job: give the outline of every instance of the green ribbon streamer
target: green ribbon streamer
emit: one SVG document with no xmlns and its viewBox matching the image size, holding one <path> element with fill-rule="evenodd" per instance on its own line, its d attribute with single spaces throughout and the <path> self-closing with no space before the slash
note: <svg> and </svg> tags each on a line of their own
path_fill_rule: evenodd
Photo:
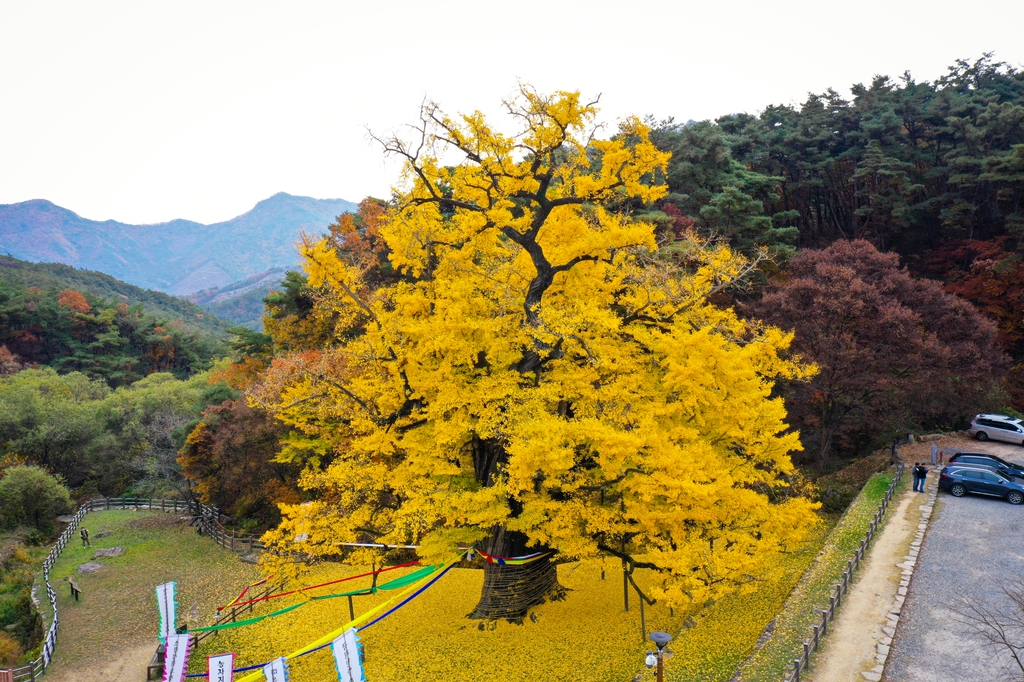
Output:
<svg viewBox="0 0 1024 682">
<path fill-rule="evenodd" d="M 375 587 L 347 592 L 312 597 L 306 601 L 295 604 L 265 615 L 238 621 L 211 626 L 188 629 L 189 633 L 217 631 L 246 626 L 287 613 L 316 600 L 323 600 L 343 597 L 368 595 L 383 591 L 398 589 L 417 582 L 433 573 L 439 568 L 438 564 L 424 567 L 402 577 L 380 584 Z"/>
</svg>

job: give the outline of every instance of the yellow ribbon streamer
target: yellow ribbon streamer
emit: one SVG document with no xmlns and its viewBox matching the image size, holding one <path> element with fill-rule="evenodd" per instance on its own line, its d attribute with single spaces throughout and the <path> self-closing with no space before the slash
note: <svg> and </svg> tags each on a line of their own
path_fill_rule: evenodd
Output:
<svg viewBox="0 0 1024 682">
<path fill-rule="evenodd" d="M 284 658 L 289 660 L 331 641 L 351 628 L 357 626 L 370 619 L 397 601 L 414 592 L 436 575 L 436 571 L 396 595 L 344 625 L 313 642 L 304 646 Z M 235 681 L 238 682 L 257 682 L 263 675 L 262 670 L 256 670 Z M 441 566 L 439 570 L 443 570 L 455 562 Z"/>
</svg>

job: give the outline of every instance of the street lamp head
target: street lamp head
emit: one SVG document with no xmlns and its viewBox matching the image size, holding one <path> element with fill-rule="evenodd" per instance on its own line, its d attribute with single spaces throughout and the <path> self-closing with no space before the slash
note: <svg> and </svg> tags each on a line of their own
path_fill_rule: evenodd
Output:
<svg viewBox="0 0 1024 682">
<path fill-rule="evenodd" d="M 667 633 L 662 631 L 655 631 L 650 634 L 650 638 L 657 646 L 660 652 L 673 638 L 673 637 Z"/>
</svg>

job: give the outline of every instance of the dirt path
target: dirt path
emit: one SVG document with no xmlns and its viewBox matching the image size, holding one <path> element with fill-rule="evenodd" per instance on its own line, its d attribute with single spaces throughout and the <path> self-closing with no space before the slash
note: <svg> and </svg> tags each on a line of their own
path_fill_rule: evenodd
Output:
<svg viewBox="0 0 1024 682">
<path fill-rule="evenodd" d="M 146 667 L 154 653 L 156 647 L 155 642 L 149 641 L 144 644 L 131 647 L 121 652 L 100 667 L 74 669 L 66 667 L 59 670 L 54 674 L 48 671 L 46 678 L 48 682 L 138 682 L 145 677 Z"/>
<path fill-rule="evenodd" d="M 897 591 L 901 570 L 896 565 L 906 553 L 917 527 L 923 495 L 907 490 L 891 509 L 891 515 L 873 544 L 864 566 L 859 573 L 824 641 L 824 645 L 813 662 L 811 673 L 802 679 L 812 682 L 865 682 L 861 671 L 870 670 L 875 664 L 876 645 L 880 637 L 892 635 L 891 631 L 883 634 L 882 627 Z M 928 477 L 934 480 L 934 473 Z"/>
</svg>

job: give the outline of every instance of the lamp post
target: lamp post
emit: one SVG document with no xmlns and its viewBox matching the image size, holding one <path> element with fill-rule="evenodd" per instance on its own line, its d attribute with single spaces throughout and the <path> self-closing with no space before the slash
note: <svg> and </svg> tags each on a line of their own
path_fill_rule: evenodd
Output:
<svg viewBox="0 0 1024 682">
<path fill-rule="evenodd" d="M 661 631 L 656 631 L 651 633 L 649 637 L 657 645 L 657 682 L 663 682 L 663 672 L 664 650 L 665 646 L 673 639 L 668 633 Z"/>
</svg>

